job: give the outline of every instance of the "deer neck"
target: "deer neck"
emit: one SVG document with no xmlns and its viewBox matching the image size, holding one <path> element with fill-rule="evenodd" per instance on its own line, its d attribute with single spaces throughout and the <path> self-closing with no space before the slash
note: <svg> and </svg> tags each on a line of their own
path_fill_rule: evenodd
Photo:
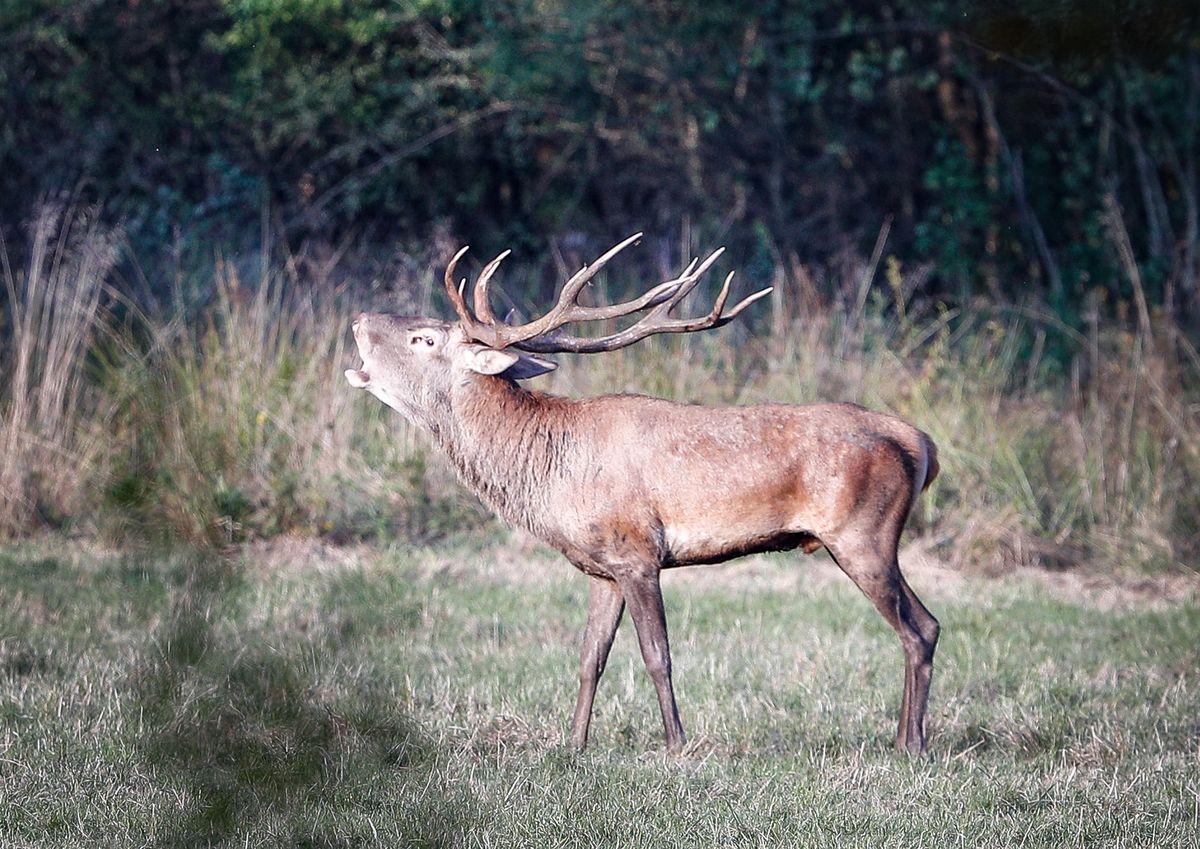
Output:
<svg viewBox="0 0 1200 849">
<path fill-rule="evenodd" d="M 449 394 L 450 414 L 448 425 L 433 434 L 453 463 L 461 479 L 503 518 L 544 539 L 552 535 L 550 503 L 557 484 L 570 474 L 572 455 L 578 443 L 572 437 L 577 401 L 527 391 L 513 382 L 496 377 L 474 376 Z"/>
</svg>

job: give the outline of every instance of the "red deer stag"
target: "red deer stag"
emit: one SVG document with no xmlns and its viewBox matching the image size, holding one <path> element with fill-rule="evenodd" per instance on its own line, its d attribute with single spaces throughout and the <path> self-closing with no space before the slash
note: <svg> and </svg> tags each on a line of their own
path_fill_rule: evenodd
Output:
<svg viewBox="0 0 1200 849">
<path fill-rule="evenodd" d="M 625 606 L 630 610 L 644 662 L 658 694 L 668 750 L 679 751 L 686 742 L 674 695 L 660 574 L 663 568 L 720 562 L 756 552 L 825 548 L 900 636 L 906 663 L 896 747 L 918 755 L 926 750 L 925 716 L 939 625 L 905 581 L 896 561 L 900 533 L 916 497 L 937 475 L 936 449 L 928 435 L 899 419 L 850 404 L 702 407 L 625 393 L 574 400 L 526 390 L 516 382 L 551 371 L 556 365 L 534 355 L 558 352 L 592 353 L 616 350 L 653 334 L 700 331 L 725 325 L 770 289 L 757 292 L 724 313 L 732 272 L 707 316 L 679 319 L 670 314 L 718 258 L 720 250 L 633 300 L 610 306 L 583 306 L 577 300 L 582 289 L 614 256 L 639 238 L 638 234 L 617 245 L 568 280 L 556 305 L 543 317 L 516 327 L 497 321 L 489 302 L 488 285 L 508 251 L 484 266 L 474 286 L 473 311 L 464 300 L 465 279 L 456 287 L 453 274 L 464 247 L 446 268 L 445 284 L 458 321 L 364 313 L 352 325 L 363 366 L 345 371 L 350 385 L 366 390 L 425 430 L 449 456 L 463 481 L 499 515 L 552 546 L 589 577 L 590 595 L 571 738 L 575 748 L 586 746 L 595 692 Z M 565 335 L 559 328 L 577 322 L 613 319 L 645 311 L 638 322 L 611 335 L 596 338 Z"/>
</svg>

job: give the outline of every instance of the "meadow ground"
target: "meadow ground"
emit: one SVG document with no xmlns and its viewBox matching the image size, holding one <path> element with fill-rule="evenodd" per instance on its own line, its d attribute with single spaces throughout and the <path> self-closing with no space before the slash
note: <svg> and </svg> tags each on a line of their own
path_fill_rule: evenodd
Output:
<svg viewBox="0 0 1200 849">
<path fill-rule="evenodd" d="M 56 540 L 0 548 L 0 844 L 16 846 L 907 846 L 1200 846 L 1200 583 L 1193 577 L 1092 578 L 1028 570 L 997 579 L 942 570 L 910 547 L 905 556 L 911 582 L 944 624 L 930 708 L 931 757 L 913 761 L 890 750 L 900 690 L 901 654 L 895 637 L 848 580 L 821 556 L 781 555 L 668 574 L 664 582 L 681 710 L 692 741 L 681 758 L 662 755 L 661 725 L 628 621 L 623 625 L 599 695 L 590 749 L 578 756 L 564 746 L 586 596 L 586 581 L 545 549 L 500 532 L 452 539 L 437 547 L 337 548 L 286 539 L 226 556 L 127 554 Z"/>
</svg>

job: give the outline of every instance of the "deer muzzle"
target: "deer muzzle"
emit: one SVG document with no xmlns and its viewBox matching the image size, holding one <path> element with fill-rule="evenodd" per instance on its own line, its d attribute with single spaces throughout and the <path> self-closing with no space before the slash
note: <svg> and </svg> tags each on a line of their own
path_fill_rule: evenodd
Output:
<svg viewBox="0 0 1200 849">
<path fill-rule="evenodd" d="M 371 348 L 370 337 L 366 327 L 368 318 L 367 313 L 362 313 L 351 323 L 351 329 L 360 354 L 364 359 L 365 366 L 365 358 Z M 344 373 L 347 380 L 353 388 L 364 388 L 370 383 L 370 376 L 368 372 L 362 369 L 347 369 Z"/>
</svg>

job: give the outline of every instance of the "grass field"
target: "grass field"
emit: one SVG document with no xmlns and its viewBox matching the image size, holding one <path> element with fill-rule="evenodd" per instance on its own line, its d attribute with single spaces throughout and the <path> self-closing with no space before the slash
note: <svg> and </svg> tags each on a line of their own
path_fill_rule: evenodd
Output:
<svg viewBox="0 0 1200 849">
<path fill-rule="evenodd" d="M 929 760 L 913 761 L 890 750 L 900 690 L 901 656 L 896 639 L 853 586 L 824 557 L 779 556 L 669 574 L 664 581 L 681 709 L 692 742 L 681 758 L 661 754 L 661 723 L 627 621 L 599 694 L 591 748 L 577 756 L 562 745 L 575 688 L 575 655 L 587 597 L 584 579 L 541 547 L 495 532 L 495 541 L 469 535 L 433 548 L 336 548 L 284 539 L 230 556 L 119 554 L 61 541 L 28 541 L 0 550 L 0 844 L 16 846 L 963 846 L 1200 846 L 1200 591 L 1195 577 L 1092 578 L 1028 571 L 997 579 L 945 571 L 909 549 L 909 578 L 944 624 L 931 703 Z"/>
</svg>

